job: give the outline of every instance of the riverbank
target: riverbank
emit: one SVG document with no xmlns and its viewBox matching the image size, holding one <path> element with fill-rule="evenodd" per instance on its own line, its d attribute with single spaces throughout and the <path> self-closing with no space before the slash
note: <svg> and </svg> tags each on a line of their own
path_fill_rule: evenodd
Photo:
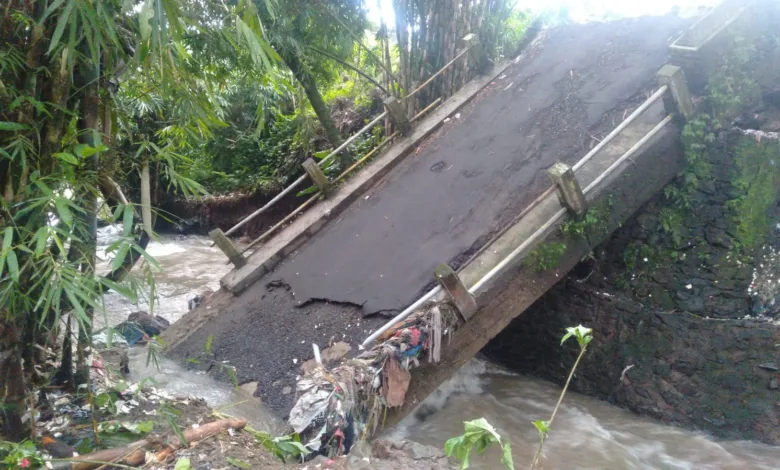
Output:
<svg viewBox="0 0 780 470">
<path fill-rule="evenodd" d="M 294 435 L 275 437 L 272 431 L 258 429 L 247 419 L 232 416 L 245 401 L 253 401 L 248 393 L 243 401 L 214 409 L 203 397 L 171 393 L 149 376 L 139 382 L 127 382 L 122 375 L 109 367 L 105 359 L 98 353 L 94 359 L 92 383 L 94 396 L 92 403 L 84 396 L 52 390 L 39 391 L 46 394 L 51 408 L 38 410 L 34 424 L 38 438 L 35 446 L 29 442 L 16 445 L 2 443 L 0 450 L 4 458 L 1 468 L 30 468 L 77 469 L 81 470 L 110 467 L 162 470 L 181 470 L 228 467 L 277 470 L 317 468 L 338 470 L 379 469 L 452 469 L 457 467 L 443 455 L 442 450 L 402 439 L 382 440 L 356 445 L 350 455 L 329 456 L 315 455 L 305 449 Z"/>
<path fill-rule="evenodd" d="M 679 184 L 669 186 L 591 255 L 489 344 L 485 351 L 489 357 L 518 371 L 562 384 L 578 352 L 559 345 L 560 333 L 569 325 L 583 324 L 594 328 L 594 339 L 571 384 L 574 390 L 594 396 L 664 422 L 704 431 L 726 439 L 749 439 L 780 446 L 780 354 L 780 304 L 778 296 L 780 233 L 780 172 L 775 162 L 780 162 L 780 144 L 768 134 L 778 110 L 746 113 L 762 126 L 752 131 L 736 128 L 721 132 L 706 151 L 708 175 L 688 197 L 689 207 L 675 205 Z"/>
<path fill-rule="evenodd" d="M 777 449 L 745 441 L 726 442 L 714 440 L 705 435 L 668 426 L 655 420 L 641 417 L 604 402 L 571 392 L 564 402 L 559 424 L 549 437 L 547 458 L 549 468 L 566 468 L 566 464 L 575 459 L 586 469 L 622 468 L 627 462 L 637 468 L 678 468 L 681 464 L 698 470 L 749 469 L 773 470 Z M 462 432 L 464 421 L 484 417 L 512 442 L 516 464 L 521 465 L 528 461 L 538 439 L 529 421 L 549 415 L 561 388 L 553 383 L 515 374 L 480 362 L 471 362 L 432 396 L 414 415 L 379 437 L 418 442 L 442 450 L 446 440 Z M 242 390 L 235 390 L 226 374 L 219 383 L 208 375 L 189 370 L 166 358 L 161 358 L 160 369 L 146 365 L 146 349 L 133 347 L 130 356 L 131 381 L 154 379 L 156 387 L 172 395 L 194 395 L 205 399 L 209 407 L 246 418 L 253 427 L 265 430 L 274 435 L 283 434 L 283 425 L 259 398 L 248 399 Z M 166 307 L 155 312 L 173 320 L 187 309 L 187 299 L 202 287 L 219 281 L 220 273 L 213 268 L 222 256 L 216 248 L 208 248 L 207 238 L 167 236 L 151 247 L 162 268 L 158 281 L 165 295 L 161 297 Z M 489 450 L 486 455 L 472 459 L 472 468 L 491 470 L 499 463 L 496 456 Z M 115 315 L 120 321 L 139 306 L 111 304 L 123 315 Z M 256 383 L 241 381 L 242 388 L 258 387 Z M 214 441 L 220 450 L 219 442 L 225 438 L 216 437 Z M 186 271 L 186 276 L 177 274 L 180 269 Z"/>
</svg>

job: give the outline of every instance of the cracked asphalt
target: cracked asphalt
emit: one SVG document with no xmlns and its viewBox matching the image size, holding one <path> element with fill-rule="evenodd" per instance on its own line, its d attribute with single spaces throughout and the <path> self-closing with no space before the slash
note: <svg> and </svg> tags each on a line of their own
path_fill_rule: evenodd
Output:
<svg viewBox="0 0 780 470">
<path fill-rule="evenodd" d="M 181 358 L 201 356 L 208 335 L 213 337 L 214 360 L 237 366 L 239 382 L 259 381 L 257 396 L 283 417 L 293 404 L 294 385 L 301 363 L 312 356 L 310 343 L 317 342 L 322 347 L 341 339 L 355 346 L 393 314 L 413 302 L 432 282 L 432 272 L 440 262 L 448 262 L 456 268 L 549 186 L 545 170 L 558 161 L 573 163 L 595 145 L 597 139 L 611 130 L 657 85 L 655 74 L 667 61 L 667 47 L 687 25 L 687 20 L 666 16 L 567 26 L 543 32 L 544 38 L 526 53 L 387 176 L 335 220 L 330 222 L 309 242 L 216 315 L 171 352 Z"/>
</svg>

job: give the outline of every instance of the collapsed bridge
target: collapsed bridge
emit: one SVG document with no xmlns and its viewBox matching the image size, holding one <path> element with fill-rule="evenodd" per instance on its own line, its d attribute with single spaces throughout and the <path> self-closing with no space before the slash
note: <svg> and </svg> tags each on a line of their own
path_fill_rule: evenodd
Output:
<svg viewBox="0 0 780 470">
<path fill-rule="evenodd" d="M 562 27 L 545 31 L 515 60 L 499 64 L 421 119 L 408 134 L 363 171 L 262 244 L 248 257 L 230 252 L 238 266 L 222 280 L 223 290 L 163 334 L 173 355 L 184 358 L 203 356 L 206 342 L 211 341 L 212 362 L 202 361 L 200 367 L 226 362 L 236 367 L 239 382 L 258 382 L 255 394 L 278 413 L 286 416 L 296 399 L 295 387 L 312 355 L 312 343 L 342 351 L 323 360 L 355 355 L 430 300 L 448 300 L 458 312 L 450 341 L 441 343 L 437 359 L 413 368 L 403 398 L 389 411 L 385 425 L 392 425 L 413 409 L 683 168 L 679 126 L 694 110 L 683 68 L 667 65 L 671 58 L 681 65 L 695 63 L 717 44 L 718 35 L 749 8 L 728 2 L 697 23 L 671 16 Z M 567 220 L 579 224 L 576 237 L 558 230 Z"/>
</svg>

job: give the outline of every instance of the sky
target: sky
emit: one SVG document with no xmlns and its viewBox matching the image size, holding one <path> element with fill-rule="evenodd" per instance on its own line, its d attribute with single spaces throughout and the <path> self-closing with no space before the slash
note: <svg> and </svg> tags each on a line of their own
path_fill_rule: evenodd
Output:
<svg viewBox="0 0 780 470">
<path fill-rule="evenodd" d="M 688 16 L 696 13 L 698 7 L 710 7 L 721 2 L 718 0 L 545 0 L 518 0 L 516 8 L 523 9 L 527 8 L 538 14 L 547 11 L 558 11 L 562 8 L 568 8 L 569 18 L 576 22 L 583 22 L 603 20 L 607 17 L 614 19 L 626 17 L 635 17 L 647 15 L 662 15 L 671 11 L 673 7 L 680 6 L 681 14 Z M 369 18 L 377 25 L 383 16 L 386 22 L 392 25 L 394 21 L 392 5 L 392 0 L 366 0 L 369 8 Z"/>
</svg>

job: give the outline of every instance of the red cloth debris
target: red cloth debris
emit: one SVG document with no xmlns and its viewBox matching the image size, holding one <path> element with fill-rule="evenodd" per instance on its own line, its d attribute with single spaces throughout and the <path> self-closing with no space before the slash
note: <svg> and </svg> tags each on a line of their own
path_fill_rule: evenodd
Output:
<svg viewBox="0 0 780 470">
<path fill-rule="evenodd" d="M 401 367 L 399 363 L 395 359 L 389 358 L 386 363 L 384 369 L 383 393 L 387 407 L 397 407 L 403 405 L 406 392 L 407 392 L 411 377 L 411 373 L 407 370 Z"/>
</svg>

